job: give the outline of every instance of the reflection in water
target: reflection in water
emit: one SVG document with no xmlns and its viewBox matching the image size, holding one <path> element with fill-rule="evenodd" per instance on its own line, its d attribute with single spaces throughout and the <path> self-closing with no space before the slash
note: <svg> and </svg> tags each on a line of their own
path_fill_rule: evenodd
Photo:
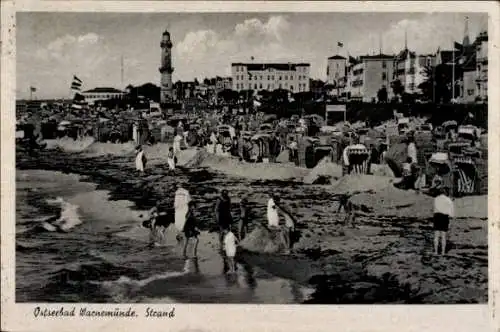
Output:
<svg viewBox="0 0 500 332">
<path fill-rule="evenodd" d="M 253 290 L 257 287 L 257 283 L 255 278 L 254 275 L 254 271 L 251 265 L 250 265 L 245 261 L 243 259 L 239 259 L 237 265 L 237 271 L 240 271 L 240 275 L 242 275 L 249 289 Z"/>
</svg>

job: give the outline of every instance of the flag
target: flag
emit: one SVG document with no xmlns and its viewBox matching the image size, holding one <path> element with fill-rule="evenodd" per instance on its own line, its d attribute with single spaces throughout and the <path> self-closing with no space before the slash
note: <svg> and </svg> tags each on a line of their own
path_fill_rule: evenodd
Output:
<svg viewBox="0 0 500 332">
<path fill-rule="evenodd" d="M 80 91 L 81 89 L 82 84 L 83 86 L 83 81 L 76 76 L 74 74 L 73 79 L 73 80 L 71 84 L 71 89 L 73 90 Z"/>
<path fill-rule="evenodd" d="M 343 47 L 344 46 L 342 42 L 338 42 L 337 45 L 339 47 Z"/>
<path fill-rule="evenodd" d="M 36 88 L 31 86 L 30 89 L 31 92 L 35 92 L 38 90 Z"/>
</svg>

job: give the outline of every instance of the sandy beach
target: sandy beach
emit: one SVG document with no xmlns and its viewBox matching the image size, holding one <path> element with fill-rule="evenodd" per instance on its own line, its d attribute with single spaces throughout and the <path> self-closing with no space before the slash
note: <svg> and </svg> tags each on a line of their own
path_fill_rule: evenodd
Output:
<svg viewBox="0 0 500 332">
<path fill-rule="evenodd" d="M 353 228 L 343 225 L 344 213 L 337 213 L 337 202 L 333 199 L 340 189 L 334 185 L 307 185 L 298 180 L 305 175 L 299 172 L 296 179 L 264 176 L 264 180 L 258 180 L 254 177 L 223 172 L 231 166 L 214 166 L 217 160 L 213 159 L 207 164 L 191 168 L 180 167 L 173 176 L 161 162 L 155 162 L 142 177 L 134 171 L 133 154 L 123 153 L 93 155 L 55 150 L 38 152 L 35 157 L 18 150 L 16 168 L 21 169 L 42 169 L 82 175 L 82 180 L 97 183 L 96 190 L 109 190 L 109 200 L 130 200 L 134 209 L 145 210 L 152 207 L 158 199 L 173 200 L 172 183 L 181 178 L 197 204 L 197 211 L 204 234 L 200 246 L 202 253 L 215 252 L 214 241 L 215 220 L 212 213 L 214 200 L 221 188 L 228 189 L 232 200 L 234 215 L 238 216 L 237 205 L 242 194 L 248 194 L 251 208 L 251 230 L 266 222 L 265 206 L 269 191 L 278 192 L 284 202 L 297 217 L 300 236 L 291 254 L 286 256 L 243 251 L 242 256 L 246 263 L 272 275 L 314 290 L 305 303 L 486 303 L 488 278 L 486 197 L 463 198 L 456 201 L 458 213 L 451 226 L 448 254 L 443 257 L 432 255 L 432 205 L 425 196 L 409 205 L 386 209 L 391 203 L 372 202 L 374 193 L 362 193 L 358 201 L 369 211 L 357 219 Z M 485 211 L 474 211 L 478 204 L 483 204 Z"/>
</svg>

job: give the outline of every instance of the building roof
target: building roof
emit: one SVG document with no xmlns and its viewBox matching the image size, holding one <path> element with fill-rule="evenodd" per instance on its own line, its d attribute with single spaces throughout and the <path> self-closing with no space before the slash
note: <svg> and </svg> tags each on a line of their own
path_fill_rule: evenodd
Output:
<svg viewBox="0 0 500 332">
<path fill-rule="evenodd" d="M 328 58 L 330 61 L 331 59 L 336 60 L 345 60 L 346 58 L 342 56 L 338 55 L 335 55 Z"/>
<path fill-rule="evenodd" d="M 311 65 L 308 63 L 232 63 L 232 67 L 237 66 L 246 66 L 248 71 L 249 70 L 253 71 L 260 70 L 274 69 L 277 70 L 296 70 L 296 67 L 308 67 Z"/>
<path fill-rule="evenodd" d="M 82 92 L 85 93 L 123 93 L 123 91 L 114 88 L 106 87 L 98 87 L 93 89 Z"/>
<path fill-rule="evenodd" d="M 376 55 L 366 55 L 360 56 L 360 59 L 361 61 L 366 60 L 381 60 L 390 59 L 394 59 L 394 55 L 380 54 Z"/>
</svg>

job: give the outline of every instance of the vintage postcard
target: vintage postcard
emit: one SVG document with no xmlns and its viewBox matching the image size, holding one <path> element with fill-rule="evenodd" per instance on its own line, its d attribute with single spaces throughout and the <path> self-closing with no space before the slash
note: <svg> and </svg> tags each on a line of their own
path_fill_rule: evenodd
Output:
<svg viewBox="0 0 500 332">
<path fill-rule="evenodd" d="M 258 2 L 2 1 L 2 219 L 2 331 L 138 330 L 165 331 L 292 331 L 498 331 L 498 208 L 498 131 L 498 97 L 498 6 L 491 2 Z"/>
</svg>

